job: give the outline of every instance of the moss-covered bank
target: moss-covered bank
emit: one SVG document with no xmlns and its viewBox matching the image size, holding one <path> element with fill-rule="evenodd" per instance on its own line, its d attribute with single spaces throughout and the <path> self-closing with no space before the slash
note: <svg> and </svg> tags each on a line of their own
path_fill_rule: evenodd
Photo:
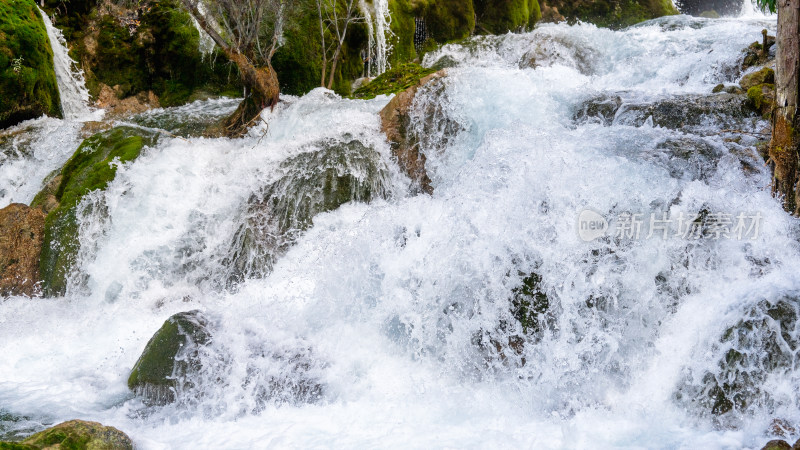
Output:
<svg viewBox="0 0 800 450">
<path fill-rule="evenodd" d="M 670 0 L 544 0 L 544 8 L 556 8 L 558 13 L 568 21 L 573 22 L 578 20 L 595 24 L 602 27 L 621 28 L 644 21 L 668 15 L 679 14 Z"/>
<path fill-rule="evenodd" d="M 95 135 L 85 140 L 58 174 L 54 175 L 47 187 L 34 198 L 31 206 L 43 208 L 48 212 L 45 222 L 44 240 L 39 266 L 43 292 L 47 296 L 61 295 L 65 292 L 79 249 L 77 207 L 81 199 L 90 192 L 104 189 L 116 176 L 116 165 L 134 160 L 145 146 L 155 145 L 159 134 L 132 127 L 118 127 Z"/>
<path fill-rule="evenodd" d="M 105 426 L 99 423 L 79 420 L 72 420 L 55 426 L 35 434 L 20 442 L 0 442 L 0 450 L 38 450 L 49 449 L 72 450 L 133 450 L 133 443 L 128 436 L 116 428 Z"/>
<path fill-rule="evenodd" d="M 59 93 L 53 63 L 53 55 L 43 20 L 33 0 L 3 0 L 0 4 L 0 94 L 0 129 L 22 121 L 44 115 L 62 117 Z"/>
<path fill-rule="evenodd" d="M 83 68 L 90 93 L 94 98 L 98 95 L 102 86 L 118 87 L 115 91 L 121 99 L 152 90 L 159 98 L 162 106 L 175 106 L 194 99 L 214 95 L 237 96 L 241 94 L 238 72 L 219 51 L 204 57 L 199 48 L 200 35 L 187 12 L 181 9 L 175 0 L 159 0 L 137 3 L 141 6 L 126 9 L 106 1 L 86 0 L 82 1 L 46 0 L 47 10 L 54 14 L 55 23 L 63 32 L 70 45 L 70 54 Z"/>
</svg>

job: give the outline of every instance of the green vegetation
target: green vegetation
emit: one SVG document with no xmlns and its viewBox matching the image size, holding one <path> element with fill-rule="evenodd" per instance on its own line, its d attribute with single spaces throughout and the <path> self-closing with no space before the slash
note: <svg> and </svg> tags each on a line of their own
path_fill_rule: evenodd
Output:
<svg viewBox="0 0 800 450">
<path fill-rule="evenodd" d="M 145 145 L 154 145 L 158 138 L 158 134 L 131 127 L 119 127 L 97 134 L 85 140 L 61 170 L 61 179 L 53 195 L 58 206 L 49 212 L 45 220 L 45 231 L 40 263 L 40 273 L 44 294 L 50 296 L 64 294 L 79 249 L 78 232 L 77 205 L 83 197 L 91 191 L 104 189 L 114 179 L 116 172 L 116 164 L 131 161 L 137 157 Z M 48 200 L 48 193 L 46 188 L 34 198 L 31 206 L 36 207 L 44 206 Z"/>
<path fill-rule="evenodd" d="M 474 0 L 475 8 L 478 18 L 478 28 L 482 31 L 494 34 L 499 34 L 533 27 L 537 21 L 542 17 L 538 0 Z"/>
<path fill-rule="evenodd" d="M 353 97 L 363 99 L 370 99 L 380 95 L 387 95 L 404 91 L 409 88 L 418 84 L 421 79 L 437 71 L 433 69 L 428 69 L 416 64 L 408 63 L 389 70 L 369 83 L 361 87 L 354 92 Z"/>
<path fill-rule="evenodd" d="M 56 117 L 62 117 L 59 93 L 53 65 L 53 55 L 42 18 L 33 0 L 3 0 L 0 4 L 0 93 L 0 129 L 44 114 Z"/>
<path fill-rule="evenodd" d="M 578 20 L 595 24 L 602 27 L 621 28 L 644 21 L 667 15 L 679 14 L 672 4 L 671 0 L 622 0 L 618 1 L 602 0 L 556 0 L 548 2 L 548 6 L 557 7 L 560 14 L 564 15 L 569 22 Z"/>
<path fill-rule="evenodd" d="M 153 91 L 159 98 L 162 106 L 175 106 L 193 99 L 213 95 L 240 96 L 241 92 L 238 73 L 218 50 L 204 58 L 199 49 L 200 35 L 188 14 L 180 8 L 175 0 L 155 0 L 138 9 L 124 10 L 115 14 L 101 13 L 95 2 L 72 2 L 64 0 L 50 0 L 47 4 L 51 11 L 59 11 L 56 19 L 70 45 L 72 58 L 81 62 L 86 75 L 86 81 L 91 95 L 97 96 L 103 83 L 111 87 L 119 86 L 118 93 L 122 98 L 135 95 L 143 91 Z M 119 15 L 123 13 L 138 18 L 138 27 L 129 28 Z"/>
</svg>

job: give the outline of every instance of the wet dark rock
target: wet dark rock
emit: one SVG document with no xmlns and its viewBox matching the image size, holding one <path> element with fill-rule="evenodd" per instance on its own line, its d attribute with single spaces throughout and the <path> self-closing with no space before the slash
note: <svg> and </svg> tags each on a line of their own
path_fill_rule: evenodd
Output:
<svg viewBox="0 0 800 450">
<path fill-rule="evenodd" d="M 677 392 L 677 399 L 697 405 L 701 413 L 724 417 L 728 412 L 744 413 L 768 406 L 774 407 L 776 400 L 771 393 L 761 388 L 771 374 L 784 372 L 792 369 L 800 353 L 800 340 L 796 325 L 800 316 L 800 300 L 792 295 L 775 300 L 763 300 L 744 311 L 738 322 L 727 328 L 711 351 L 718 357 L 717 367 L 686 381 Z"/>
<path fill-rule="evenodd" d="M 315 144 L 316 150 L 304 152 L 281 163 L 282 176 L 250 197 L 242 218 L 242 224 L 236 233 L 230 246 L 230 252 L 221 264 L 228 270 L 227 281 L 231 286 L 246 278 L 266 276 L 271 271 L 275 260 L 286 251 L 304 231 L 312 226 L 314 217 L 320 213 L 334 210 L 349 202 L 369 202 L 390 196 L 388 169 L 376 151 L 352 137 L 345 136 L 342 140 L 328 140 Z"/>
<path fill-rule="evenodd" d="M 187 375 L 199 371 L 201 366 L 198 351 L 200 346 L 206 345 L 212 339 L 208 321 L 200 311 L 195 310 L 176 314 L 170 317 L 148 342 L 142 354 L 134 366 L 128 380 L 128 387 L 149 404 L 161 405 L 173 402 L 176 398 L 176 390 L 186 386 L 178 386 L 185 384 Z"/>
<path fill-rule="evenodd" d="M 746 100 L 743 96 L 725 93 L 704 96 L 700 95 L 690 95 L 674 97 L 651 103 L 624 103 L 616 113 L 615 125 L 643 126 L 651 117 L 653 125 L 671 129 L 685 129 L 702 134 L 704 130 L 715 133 L 722 129 L 745 129 L 751 127 L 757 118 L 746 104 Z"/>
<path fill-rule="evenodd" d="M 578 123 L 583 123 L 592 122 L 599 123 L 606 126 L 610 126 L 613 122 L 617 112 L 623 103 L 622 98 L 618 96 L 599 96 L 586 101 L 578 106 L 577 110 L 573 115 L 573 120 Z"/>
</svg>

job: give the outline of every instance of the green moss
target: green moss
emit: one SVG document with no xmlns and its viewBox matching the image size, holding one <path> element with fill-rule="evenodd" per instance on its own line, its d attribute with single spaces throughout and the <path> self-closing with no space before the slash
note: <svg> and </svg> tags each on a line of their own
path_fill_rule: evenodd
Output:
<svg viewBox="0 0 800 450">
<path fill-rule="evenodd" d="M 392 16 L 391 29 L 393 37 L 389 40 L 392 46 L 392 51 L 389 60 L 392 66 L 396 66 L 400 64 L 415 61 L 418 57 L 414 44 L 415 22 L 415 18 L 419 13 L 412 4 L 412 0 L 389 0 L 389 7 Z"/>
<path fill-rule="evenodd" d="M 472 0 L 437 0 L 428 2 L 422 9 L 422 16 L 425 21 L 427 31 L 430 38 L 440 43 L 466 38 L 471 35 L 475 27 L 475 11 Z"/>
<path fill-rule="evenodd" d="M 425 68 L 417 64 L 410 63 L 401 65 L 386 72 L 360 88 L 354 92 L 353 98 L 370 99 L 378 95 L 387 95 L 404 91 L 413 86 L 419 83 L 421 79 L 435 72 L 434 69 Z"/>
<path fill-rule="evenodd" d="M 0 129 L 28 119 L 44 115 L 58 117 L 62 115 L 58 88 L 54 71 L 52 51 L 42 18 L 33 0 L 3 0 L 0 4 L 0 93 Z M 21 58 L 18 68 L 13 64 L 17 58 Z"/>
<path fill-rule="evenodd" d="M 187 358 L 177 358 L 182 350 L 191 348 L 208 343 L 211 338 L 207 328 L 208 324 L 206 320 L 199 311 L 190 311 L 176 314 L 170 317 L 148 342 L 142 354 L 134 366 L 128 379 L 128 388 L 143 394 L 152 396 L 149 400 L 159 403 L 165 403 L 174 400 L 171 388 L 175 386 L 176 365 L 180 365 L 177 371 L 186 371 L 191 366 L 195 368 L 200 367 L 196 355 L 183 355 Z"/>
<path fill-rule="evenodd" d="M 44 240 L 40 263 L 40 272 L 45 296 L 60 295 L 64 293 L 79 249 L 76 208 L 83 196 L 92 191 L 104 189 L 114 179 L 116 172 L 116 162 L 123 163 L 135 159 L 145 145 L 154 145 L 159 135 L 131 127 L 118 127 L 111 130 L 97 134 L 85 140 L 61 170 L 61 181 L 54 193 L 59 205 L 48 214 L 45 220 Z M 45 195 L 38 195 L 33 204 L 37 207 L 37 202 L 43 202 Z"/>
<path fill-rule="evenodd" d="M 512 291 L 513 296 L 511 301 L 512 309 L 511 311 L 515 318 L 519 321 L 523 328 L 524 333 L 529 334 L 535 333 L 541 331 L 541 321 L 548 312 L 550 305 L 549 297 L 541 290 L 541 276 L 535 273 L 531 273 L 522 280 L 522 284 Z"/>
<path fill-rule="evenodd" d="M 768 89 L 774 89 L 774 85 L 770 84 L 765 84 L 752 87 L 747 91 L 747 96 L 749 101 L 754 108 L 760 111 L 763 105 L 764 105 L 765 99 L 763 92 L 763 88 L 765 87 Z"/>
<path fill-rule="evenodd" d="M 578 20 L 595 24 L 602 27 L 621 28 L 644 21 L 667 15 L 679 14 L 672 4 L 671 0 L 621 0 L 617 1 L 607 0 L 556 0 L 548 2 L 549 6 L 557 7 L 560 14 L 564 15 L 570 22 Z"/>
<path fill-rule="evenodd" d="M 537 0 L 475 0 L 475 8 L 478 19 L 478 28 L 485 32 L 497 34 L 533 27 L 537 21 L 541 18 L 541 11 Z"/>
</svg>

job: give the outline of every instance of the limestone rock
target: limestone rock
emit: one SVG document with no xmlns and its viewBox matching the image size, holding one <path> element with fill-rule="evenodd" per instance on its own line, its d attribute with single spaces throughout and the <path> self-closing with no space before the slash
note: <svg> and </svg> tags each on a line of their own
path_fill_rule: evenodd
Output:
<svg viewBox="0 0 800 450">
<path fill-rule="evenodd" d="M 416 185 L 424 192 L 431 194 L 433 190 L 430 179 L 425 169 L 425 155 L 421 153 L 412 136 L 408 133 L 409 121 L 409 111 L 412 105 L 418 89 L 432 80 L 446 76 L 446 71 L 440 71 L 420 79 L 419 83 L 396 95 L 384 108 L 380 113 L 382 124 L 382 130 L 391 144 L 393 154 L 397 159 L 399 165 L 412 181 Z"/>
<path fill-rule="evenodd" d="M 23 295 L 31 296 L 37 293 L 39 277 L 39 262 L 43 239 L 45 214 L 40 209 L 34 209 L 22 204 L 12 204 L 0 210 L 0 296 Z"/>
</svg>

